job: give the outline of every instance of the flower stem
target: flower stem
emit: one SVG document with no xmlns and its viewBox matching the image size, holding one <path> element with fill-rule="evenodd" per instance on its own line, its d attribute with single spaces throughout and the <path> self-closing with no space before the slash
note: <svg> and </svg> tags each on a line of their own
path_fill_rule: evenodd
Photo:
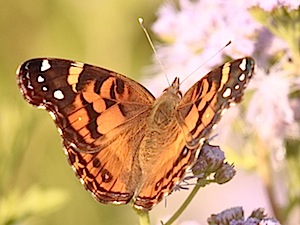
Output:
<svg viewBox="0 0 300 225">
<path fill-rule="evenodd" d="M 148 213 L 148 211 L 136 209 L 134 207 L 134 211 L 138 214 L 139 218 L 139 225 L 150 225 L 149 211 Z"/>
<path fill-rule="evenodd" d="M 274 213 L 275 218 L 279 220 L 281 222 L 283 222 L 283 219 L 281 211 L 276 198 L 276 193 L 274 187 L 274 181 L 273 177 L 271 161 L 270 157 L 271 157 L 267 146 L 260 139 L 258 142 L 257 154 L 258 158 L 258 170 L 262 178 L 262 180 L 266 189 L 269 200 Z"/>
<path fill-rule="evenodd" d="M 166 225 L 170 225 L 180 216 L 190 203 L 200 188 L 203 187 L 209 183 L 211 181 L 209 181 L 205 179 L 199 179 L 196 184 L 192 191 L 184 202 L 171 218 L 165 223 L 162 224 Z"/>
</svg>

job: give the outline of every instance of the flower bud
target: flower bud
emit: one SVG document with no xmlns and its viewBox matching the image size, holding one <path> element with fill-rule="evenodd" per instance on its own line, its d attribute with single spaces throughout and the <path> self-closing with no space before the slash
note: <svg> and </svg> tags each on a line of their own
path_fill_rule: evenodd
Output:
<svg viewBox="0 0 300 225">
<path fill-rule="evenodd" d="M 264 210 L 263 208 L 259 208 L 255 210 L 254 210 L 249 217 L 250 218 L 256 218 L 261 220 L 267 216 L 264 214 Z"/>
<path fill-rule="evenodd" d="M 222 212 L 218 214 L 214 214 L 209 217 L 208 220 L 207 219 L 209 225 L 227 225 L 231 224 L 232 221 L 240 222 L 244 221 L 244 213 L 242 207 L 235 207 L 233 208 L 232 208 L 225 210 Z"/>
<path fill-rule="evenodd" d="M 223 163 L 225 164 L 222 164 L 221 168 L 218 169 L 214 177 L 215 177 L 215 181 L 219 184 L 222 184 L 227 182 L 233 178 L 235 176 L 236 172 L 233 165 L 229 165 L 228 163 Z"/>
<path fill-rule="evenodd" d="M 199 155 L 197 160 L 192 169 L 194 175 L 198 175 L 202 173 L 206 174 L 204 175 L 209 175 L 209 174 L 217 171 L 221 166 L 225 158 L 223 151 L 218 147 L 220 146 L 214 146 L 207 144 L 206 144 L 202 146 L 201 151 Z"/>
</svg>

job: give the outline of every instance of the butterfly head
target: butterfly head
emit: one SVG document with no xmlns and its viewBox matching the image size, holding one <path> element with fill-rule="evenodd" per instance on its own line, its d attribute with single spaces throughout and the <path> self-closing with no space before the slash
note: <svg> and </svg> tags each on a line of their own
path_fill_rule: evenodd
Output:
<svg viewBox="0 0 300 225">
<path fill-rule="evenodd" d="M 180 86 L 179 77 L 176 77 L 170 86 L 163 91 L 163 93 L 167 93 L 166 92 L 172 93 L 177 96 L 181 99 L 182 97 L 182 93 L 179 88 L 180 88 Z"/>
</svg>

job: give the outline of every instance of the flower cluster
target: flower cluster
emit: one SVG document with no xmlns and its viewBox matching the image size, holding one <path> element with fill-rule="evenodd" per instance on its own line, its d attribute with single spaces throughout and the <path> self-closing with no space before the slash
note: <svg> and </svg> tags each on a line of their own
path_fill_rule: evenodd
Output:
<svg viewBox="0 0 300 225">
<path fill-rule="evenodd" d="M 244 212 L 242 208 L 240 207 L 236 207 L 225 210 L 218 214 L 214 214 L 209 218 L 208 219 L 208 224 L 211 225 L 280 225 L 280 223 L 276 220 L 272 218 L 267 218 L 264 214 L 263 209 L 258 209 L 253 211 L 251 215 L 245 220 L 244 217 Z"/>
<path fill-rule="evenodd" d="M 171 80 L 176 76 L 182 77 L 188 75 L 197 68 L 203 62 L 198 75 L 191 77 L 190 82 L 193 83 L 203 75 L 211 68 L 222 63 L 224 58 L 235 58 L 247 55 L 252 55 L 255 49 L 254 34 L 260 29 L 260 25 L 252 20 L 247 8 L 241 1 L 235 0 L 230 0 L 231 4 L 226 1 L 219 0 L 213 1 L 198 1 L 180 0 L 178 6 L 171 3 L 163 5 L 158 12 L 158 18 L 151 29 L 161 41 L 161 45 L 158 48 L 158 54 L 161 59 L 167 74 Z M 150 90 L 152 85 L 154 94 L 160 94 L 158 91 L 164 88 L 164 82 L 161 82 L 161 76 L 157 76 L 157 82 L 149 82 Z M 213 60 L 207 60 L 226 45 L 230 41 L 234 40 L 235 44 L 215 56 Z M 162 69 L 157 66 L 158 70 Z M 235 7 L 232 6 L 234 2 Z"/>
<path fill-rule="evenodd" d="M 259 68 L 257 71 L 256 77 L 250 87 L 254 90 L 253 96 L 249 104 L 247 113 L 246 114 L 246 119 L 257 132 L 260 138 L 266 142 L 271 149 L 275 149 L 284 145 L 284 139 L 288 134 L 297 137 L 299 133 L 296 121 L 295 122 L 294 111 L 290 102 L 289 95 L 292 89 L 292 85 L 297 83 L 297 77 L 289 76 L 286 71 L 281 68 L 277 69 L 275 65 L 267 72 Z M 267 84 L 269 88 L 265 88 Z"/>
<path fill-rule="evenodd" d="M 251 56 L 255 59 L 257 67 L 256 73 L 247 90 L 249 91 L 241 108 L 235 109 L 235 117 L 228 120 L 219 131 L 217 139 L 227 140 L 222 144 L 241 152 L 245 149 L 247 153 L 252 153 L 252 157 L 258 157 L 254 162 L 254 166 L 262 175 L 268 186 L 274 174 L 270 169 L 281 163 L 285 164 L 289 162 L 287 157 L 288 153 L 299 154 L 300 132 L 300 68 L 300 2 L 293 0 L 274 0 L 262 1 L 252 0 L 248 1 L 232 0 L 225 1 L 219 0 L 212 1 L 206 0 L 179 0 L 177 4 L 169 2 L 161 6 L 158 12 L 158 17 L 152 28 L 160 42 L 157 46 L 157 52 L 165 68 L 164 73 L 158 71 L 155 79 L 151 78 L 150 88 L 156 94 L 166 86 L 162 76 L 166 73 L 170 80 L 175 77 L 184 77 L 195 72 L 184 84 L 181 89 L 185 90 L 202 77 L 207 72 L 217 65 L 234 58 L 247 56 Z M 286 197 L 286 201 L 299 199 L 300 194 L 297 181 L 287 180 L 291 195 Z M 298 163 L 291 161 L 291 165 L 282 168 L 294 178 L 300 168 Z M 207 162 L 199 160 L 194 169 L 199 176 L 203 175 Z M 271 202 L 275 213 L 279 211 L 275 195 Z M 269 196 L 275 193 L 272 188 L 277 184 L 273 183 L 268 191 L 272 192 Z M 228 41 L 232 41 L 231 45 L 223 49 Z M 232 132 L 229 139 L 225 130 Z M 289 215 L 285 215 L 281 220 L 286 220 Z M 287 209 L 290 203 L 286 202 Z M 157 70 L 159 64 L 154 66 Z M 226 138 L 221 136 L 226 133 Z M 238 123 L 243 125 L 236 126 Z M 290 140 L 294 141 L 291 145 Z M 240 145 L 236 145 L 237 141 Z"/>
<path fill-rule="evenodd" d="M 225 158 L 224 153 L 220 148 L 219 146 L 214 146 L 207 144 L 205 144 L 202 148 L 200 153 L 196 162 L 192 167 L 192 171 L 195 177 L 206 179 L 208 176 L 209 178 L 212 173 L 214 178 L 214 182 L 219 183 L 217 184 L 222 184 L 227 182 L 233 178 L 236 172 L 233 167 L 233 166 L 225 162 Z"/>
<path fill-rule="evenodd" d="M 294 110 L 291 105 L 289 96 L 296 88 L 300 89 L 300 73 L 297 65 L 299 53 L 292 53 L 300 49 L 293 49 L 291 41 L 284 41 L 279 31 L 282 27 L 275 29 L 270 28 L 272 24 L 276 26 L 281 25 L 280 21 L 284 21 L 284 27 L 298 28 L 288 24 L 287 18 L 281 18 L 283 13 L 275 12 L 268 19 L 266 13 L 279 8 L 288 12 L 298 8 L 300 3 L 296 1 L 251 1 L 245 2 L 237 0 L 221 1 L 222 0 L 211 1 L 205 0 L 199 1 L 179 0 L 178 5 L 170 3 L 163 5 L 158 12 L 158 18 L 153 27 L 153 31 L 161 41 L 158 47 L 158 53 L 170 79 L 176 76 L 186 76 L 196 69 L 203 62 L 201 69 L 185 83 L 183 89 L 192 84 L 204 75 L 203 71 L 207 71 L 229 58 L 234 58 L 251 55 L 255 58 L 258 66 L 254 81 L 251 86 L 254 91 L 254 95 L 245 116 L 250 125 L 255 128 L 261 139 L 267 143 L 274 137 L 276 144 L 283 145 L 284 139 L 288 136 L 298 137 L 300 133 L 295 121 Z M 165 87 L 161 74 L 155 78 L 156 82 L 151 82 L 150 87 L 156 95 Z M 232 45 L 226 48 L 212 59 L 206 62 L 212 56 L 220 50 L 229 40 L 234 40 Z M 291 66 L 291 59 L 296 65 L 292 68 L 287 70 L 287 66 Z M 262 18 L 270 22 L 268 26 L 261 22 Z M 297 45 L 300 37 L 296 37 Z M 283 53 L 289 57 L 282 57 Z"/>
<path fill-rule="evenodd" d="M 217 214 L 212 214 L 207 220 L 209 225 L 280 225 L 280 224 L 276 219 L 269 217 L 268 217 L 264 214 L 264 210 L 260 208 L 253 211 L 250 216 L 246 219 L 245 220 L 244 213 L 242 207 L 232 207 L 234 208 L 227 209 Z M 181 225 L 200 225 L 198 222 L 194 221 L 185 221 L 181 223 L 179 224 Z"/>
</svg>

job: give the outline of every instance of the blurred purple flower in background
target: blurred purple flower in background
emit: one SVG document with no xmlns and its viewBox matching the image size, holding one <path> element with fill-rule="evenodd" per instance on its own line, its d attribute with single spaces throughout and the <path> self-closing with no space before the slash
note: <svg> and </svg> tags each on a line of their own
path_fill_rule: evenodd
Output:
<svg viewBox="0 0 300 225">
<path fill-rule="evenodd" d="M 288 76 L 287 72 L 281 68 L 276 69 L 276 65 L 273 66 L 268 73 L 261 69 L 257 69 L 256 78 L 251 85 L 254 93 L 248 107 L 246 115 L 246 119 L 262 140 L 269 144 L 270 149 L 275 149 L 284 145 L 284 138 L 290 135 L 294 138 L 299 137 L 299 128 L 294 117 L 294 112 L 289 101 L 289 95 L 292 89 L 292 84 L 297 84 L 297 77 L 292 77 Z M 267 83 L 268 88 L 265 87 Z"/>
<path fill-rule="evenodd" d="M 204 64 L 199 72 L 203 76 L 211 68 L 222 63 L 225 56 L 235 58 L 250 55 L 254 52 L 255 36 L 256 32 L 260 29 L 261 25 L 253 20 L 242 1 L 235 0 L 225 1 L 218 0 L 212 1 L 199 1 L 179 0 L 179 6 L 171 3 L 164 4 L 158 11 L 158 19 L 153 25 L 152 30 L 162 42 L 158 47 L 158 53 L 166 70 L 170 80 L 177 76 L 183 77 L 189 74 L 197 68 L 200 64 L 208 59 L 223 47 L 231 40 L 235 40 L 234 44 L 215 56 L 213 60 L 210 60 Z M 165 82 L 159 82 L 162 78 L 158 75 L 156 84 L 149 82 L 151 90 L 151 84 L 154 93 L 158 95 L 160 90 L 165 87 Z M 202 76 L 192 76 L 189 82 L 193 83 Z M 161 68 L 157 65 L 156 70 L 161 72 Z M 236 5 L 236 7 L 231 6 Z"/>
<path fill-rule="evenodd" d="M 170 80 L 177 76 L 183 79 L 201 65 L 200 69 L 183 84 L 182 90 L 184 91 L 213 68 L 231 59 L 247 56 L 252 56 L 256 61 L 257 69 L 243 102 L 240 106 L 227 113 L 218 130 L 218 135 L 217 139 L 226 141 L 219 143 L 222 147 L 226 146 L 231 151 L 238 151 L 244 168 L 255 168 L 265 184 L 266 190 L 275 215 L 281 222 L 288 221 L 291 211 L 300 208 L 300 181 L 299 174 L 300 144 L 299 118 L 300 88 L 300 1 L 277 0 L 261 1 L 254 0 L 250 1 L 234 0 L 223 1 L 219 0 L 212 1 L 206 0 L 193 1 L 187 0 L 180 0 L 176 3 L 168 2 L 162 5 L 158 11 L 158 18 L 151 28 L 160 41 L 157 45 L 157 52 L 165 68 L 165 72 Z M 147 84 L 156 96 L 167 86 L 164 75 L 158 63 L 153 67 L 158 75 Z M 278 184 L 277 180 L 282 181 L 276 170 L 276 162 L 281 165 L 281 174 L 288 174 L 284 179 L 286 190 L 281 191 L 286 194 L 283 203 L 279 204 L 275 190 Z M 251 154 L 252 160 L 252 166 L 247 166 L 247 159 Z M 215 56 L 231 39 L 233 43 L 227 47 Z M 289 158 L 290 153 L 296 157 Z"/>
</svg>

